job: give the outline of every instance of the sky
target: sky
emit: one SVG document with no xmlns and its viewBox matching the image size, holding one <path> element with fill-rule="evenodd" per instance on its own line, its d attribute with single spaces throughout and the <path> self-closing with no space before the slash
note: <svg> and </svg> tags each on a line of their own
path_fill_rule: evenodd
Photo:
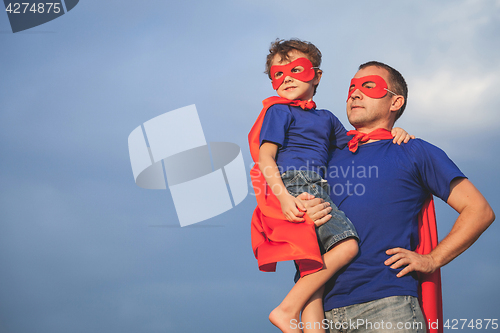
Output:
<svg viewBox="0 0 500 333">
<path fill-rule="evenodd" d="M 409 84 L 408 107 L 397 125 L 443 149 L 488 200 L 495 211 L 500 212 L 498 139 L 500 95 L 495 88 L 500 86 L 500 0 L 397 1 L 392 0 L 344 2 L 323 0 L 181 1 L 81 0 L 73 10 L 57 19 L 37 27 L 13 35 L 6 13 L 0 15 L 0 308 L 0 332 L 78 333 L 83 332 L 279 332 L 267 320 L 268 313 L 276 307 L 293 285 L 293 264 L 281 263 L 276 273 L 259 272 L 250 244 L 250 217 L 257 203 L 251 192 L 236 208 L 193 226 L 181 229 L 169 190 L 144 190 L 135 184 L 128 153 L 127 136 L 139 125 L 163 113 L 195 103 L 208 142 L 234 142 L 241 147 L 247 171 L 252 167 L 246 136 L 261 109 L 261 101 L 274 94 L 269 80 L 263 72 L 269 44 L 276 39 L 300 38 L 314 43 L 323 53 L 323 75 L 315 100 L 319 107 L 329 109 L 351 130 L 344 111 L 348 85 L 359 64 L 376 59 L 399 69 Z M 442 269 L 445 319 L 500 319 L 500 260 L 499 225 L 495 222 L 470 249 Z M 438 199 L 437 206 L 438 228 L 441 239 L 449 232 L 458 214 Z"/>
</svg>

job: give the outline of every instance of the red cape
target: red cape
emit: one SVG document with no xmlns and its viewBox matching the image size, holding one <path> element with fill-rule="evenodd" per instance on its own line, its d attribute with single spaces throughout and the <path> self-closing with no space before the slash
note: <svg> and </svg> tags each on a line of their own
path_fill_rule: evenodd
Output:
<svg viewBox="0 0 500 333">
<path fill-rule="evenodd" d="M 248 136 L 251 156 L 255 164 L 250 173 L 258 205 L 253 213 L 251 225 L 251 235 L 253 251 L 261 271 L 274 272 L 278 261 L 296 260 L 302 276 L 318 271 L 323 267 L 323 263 L 316 237 L 314 222 L 306 215 L 304 223 L 292 223 L 287 220 L 282 213 L 280 203 L 267 184 L 258 166 L 260 142 L 260 132 L 267 109 L 274 104 L 291 104 L 291 100 L 278 97 L 271 97 L 263 101 L 263 108 L 251 130 Z M 428 333 L 443 333 L 443 318 L 440 269 L 433 273 L 420 275 L 419 301 L 426 321 L 426 325 L 438 322 L 437 329 L 427 328 Z M 422 210 L 419 214 L 419 244 L 415 250 L 420 254 L 427 254 L 438 244 L 437 229 L 433 199 L 431 195 L 424 204 Z"/>
<path fill-rule="evenodd" d="M 267 184 L 258 166 L 260 142 L 259 138 L 262 125 L 267 109 L 274 104 L 289 104 L 294 101 L 278 97 L 271 97 L 263 101 L 264 107 L 248 135 L 251 156 L 255 164 L 250 173 L 258 205 L 252 217 L 251 230 L 252 246 L 260 271 L 275 272 L 277 262 L 295 260 L 302 276 L 318 271 L 324 266 L 317 240 L 314 222 L 305 214 L 305 222 L 299 223 L 289 222 L 282 213 L 280 203 Z"/>
<path fill-rule="evenodd" d="M 419 292 L 419 300 L 426 322 L 428 333 L 443 333 L 443 319 L 442 296 L 440 268 L 431 274 L 419 274 L 420 287 Z M 420 254 L 428 254 L 437 246 L 438 242 L 436 219 L 434 203 L 432 194 L 425 202 L 419 216 L 419 243 L 415 251 Z M 431 328 L 429 325 L 433 327 L 437 326 L 437 328 Z"/>
</svg>

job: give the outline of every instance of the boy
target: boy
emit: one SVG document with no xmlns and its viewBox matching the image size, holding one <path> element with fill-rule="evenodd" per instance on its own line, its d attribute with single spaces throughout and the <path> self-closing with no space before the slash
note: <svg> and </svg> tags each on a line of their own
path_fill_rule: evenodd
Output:
<svg viewBox="0 0 500 333">
<path fill-rule="evenodd" d="M 279 306 L 272 311 L 269 320 L 283 332 L 301 332 L 300 317 L 301 311 L 304 332 L 325 332 L 321 326 L 324 318 L 322 302 L 323 286 L 328 279 L 357 255 L 359 238 L 354 227 L 344 213 L 339 211 L 328 196 L 327 183 L 322 179 L 330 150 L 344 147 L 350 139 L 346 134 L 346 130 L 335 116 L 327 110 L 317 110 L 312 100 L 323 73 L 319 68 L 322 53 L 312 44 L 298 40 L 277 41 L 271 47 L 267 59 L 266 70 L 279 96 L 264 101 L 265 107 L 249 135 L 251 153 L 256 165 L 251 173 L 259 205 L 252 220 L 252 243 L 261 270 L 274 271 L 275 261 L 296 260 L 301 277 Z M 314 232 L 314 224 L 304 215 L 305 209 L 297 195 L 303 191 L 324 199 L 331 207 L 331 219 Z M 323 257 L 313 247 L 318 243 Z M 399 142 L 408 135 L 403 131 Z M 276 206 L 280 207 L 282 214 L 276 213 Z M 300 224 L 291 222 L 305 222 Z"/>
</svg>

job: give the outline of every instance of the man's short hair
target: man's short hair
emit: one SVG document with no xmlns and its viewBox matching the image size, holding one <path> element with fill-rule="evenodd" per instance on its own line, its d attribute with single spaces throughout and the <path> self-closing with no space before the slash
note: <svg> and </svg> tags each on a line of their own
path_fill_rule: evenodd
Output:
<svg viewBox="0 0 500 333">
<path fill-rule="evenodd" d="M 404 103 L 397 113 L 395 120 L 399 119 L 403 113 L 406 107 L 407 101 L 408 92 L 408 88 L 405 80 L 401 73 L 395 69 L 390 66 L 380 62 L 376 61 L 370 61 L 359 66 L 359 70 L 368 67 L 373 66 L 385 69 L 389 72 L 389 79 L 388 86 L 389 85 L 388 89 L 399 95 L 404 96 Z"/>
<path fill-rule="evenodd" d="M 322 55 L 319 49 L 312 43 L 295 38 L 289 40 L 277 39 L 271 44 L 267 57 L 266 62 L 265 72 L 271 80 L 270 71 L 271 66 L 275 55 L 280 55 L 280 61 L 289 61 L 288 53 L 294 50 L 299 51 L 305 54 L 307 58 L 311 61 L 313 67 L 320 67 Z M 317 84 L 314 88 L 314 93 L 316 92 Z M 315 68 L 316 73 L 318 69 Z"/>
</svg>

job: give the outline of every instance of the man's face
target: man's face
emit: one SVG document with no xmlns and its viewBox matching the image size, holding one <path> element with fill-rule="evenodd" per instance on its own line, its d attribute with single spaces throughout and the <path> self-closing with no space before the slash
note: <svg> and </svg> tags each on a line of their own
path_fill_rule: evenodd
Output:
<svg viewBox="0 0 500 333">
<path fill-rule="evenodd" d="M 392 104 L 393 94 L 388 92 L 382 98 L 375 98 L 369 97 L 360 90 L 355 87 L 347 101 L 347 115 L 350 123 L 357 128 L 369 128 L 380 127 L 384 128 L 391 127 L 393 122 L 392 117 L 393 117 L 392 112 L 394 108 Z M 354 78 L 359 78 L 372 75 L 377 75 L 381 77 L 389 84 L 389 73 L 386 69 L 374 66 L 370 66 L 360 70 L 355 74 Z M 363 87 L 370 89 L 375 87 L 375 83 L 369 81 L 363 84 Z"/>
<path fill-rule="evenodd" d="M 305 82 L 294 78 L 290 76 L 285 76 L 283 82 L 276 91 L 279 96 L 285 98 L 292 100 L 304 100 L 308 101 L 312 100 L 314 93 L 314 86 L 318 84 L 322 73 L 320 71 L 312 80 Z M 278 65 L 285 65 L 299 58 L 307 58 L 305 54 L 299 51 L 293 50 L 288 53 L 289 60 L 281 62 L 280 56 L 276 54 L 273 60 L 271 66 Z M 301 66 L 297 66 L 292 69 L 292 72 L 299 72 L 305 69 Z M 284 75 L 280 72 L 275 73 L 277 79 L 280 75 Z"/>
</svg>

